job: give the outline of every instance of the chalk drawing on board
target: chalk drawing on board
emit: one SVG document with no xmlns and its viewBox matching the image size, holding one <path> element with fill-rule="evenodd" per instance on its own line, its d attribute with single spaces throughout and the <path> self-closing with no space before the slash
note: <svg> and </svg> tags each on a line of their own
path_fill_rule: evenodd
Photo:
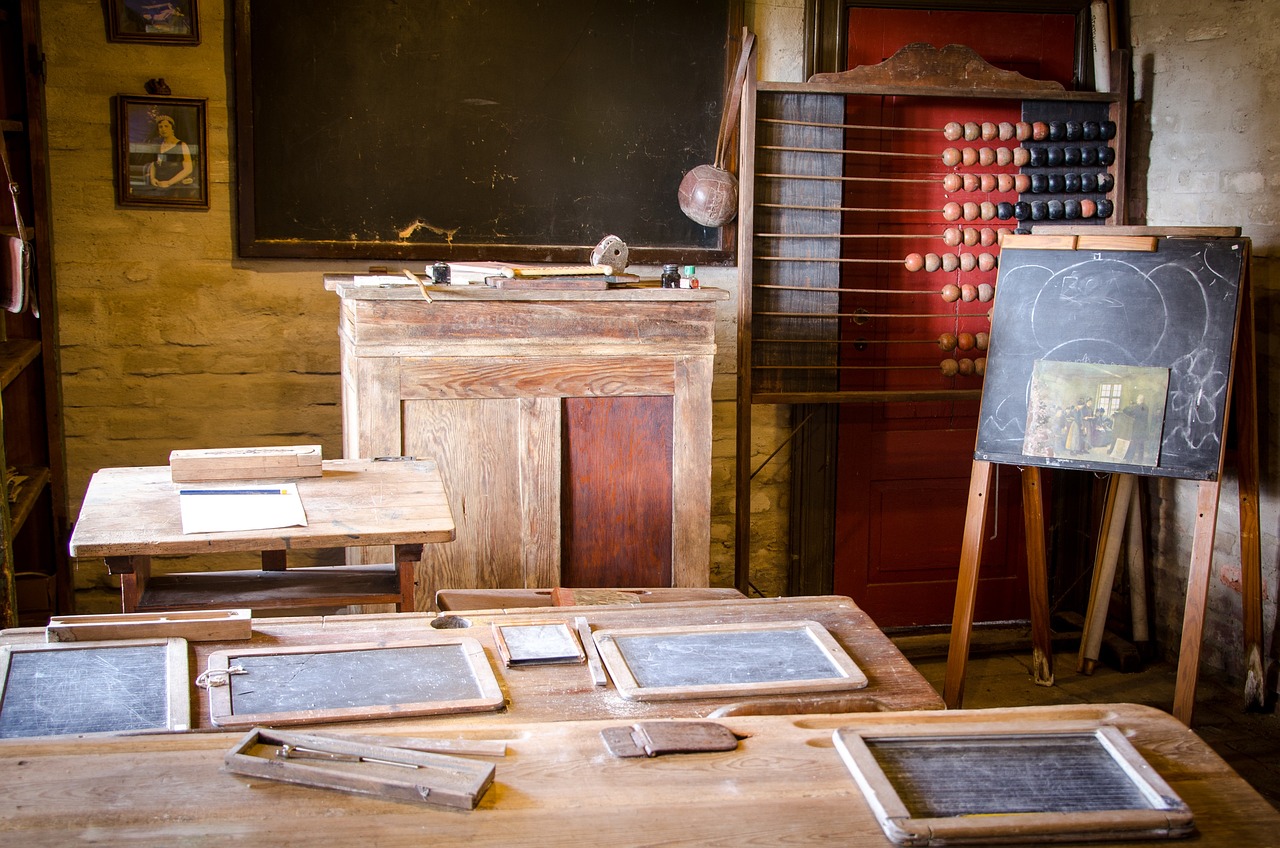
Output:
<svg viewBox="0 0 1280 848">
<path fill-rule="evenodd" d="M 1041 361 L 1162 368 L 1168 371 L 1167 391 L 1158 416 L 1162 423 L 1158 455 L 1142 457 L 1143 474 L 1214 480 L 1220 465 L 1228 388 L 1239 303 L 1245 239 L 1167 238 L 1159 240 L 1155 251 L 1092 251 L 1007 247 L 1002 254 L 994 308 L 975 458 L 989 461 L 1108 471 L 1133 470 L 1133 464 L 1117 461 L 1115 457 L 1046 455 L 1024 451 L 1033 366 Z"/>
<path fill-rule="evenodd" d="M 115 732 L 180 731 L 190 728 L 190 685 L 186 639 L 171 638 L 0 646 L 0 738 L 36 737 Z"/>
<path fill-rule="evenodd" d="M 1162 419 L 1168 380 L 1168 369 L 1143 366 L 1131 366 L 1039 360 L 1034 363 L 1031 379 L 1023 453 L 1029 456 L 1093 459 L 1137 466 L 1152 466 L 1158 463 Z"/>
<path fill-rule="evenodd" d="M 1016 728 L 1009 723 L 949 727 L 919 722 L 870 728 L 845 727 L 834 731 L 833 742 L 886 835 L 895 843 L 915 845 L 985 844 L 1024 840 L 1032 833 L 1043 841 L 1109 841 L 1115 839 L 1189 836 L 1194 826 L 1192 812 L 1118 728 L 1081 722 L 1042 721 Z"/>
<path fill-rule="evenodd" d="M 812 621 L 634 628 L 596 631 L 593 636 L 602 658 L 621 697 L 636 700 L 662 700 L 759 694 L 839 691 L 863 688 L 868 682 L 864 673 L 822 625 Z"/>
<path fill-rule="evenodd" d="M 454 638 L 384 643 L 360 643 L 224 650 L 210 653 L 207 673 L 211 722 L 220 727 L 302 723 L 498 710 L 505 701 L 482 645 L 471 637 Z"/>
</svg>

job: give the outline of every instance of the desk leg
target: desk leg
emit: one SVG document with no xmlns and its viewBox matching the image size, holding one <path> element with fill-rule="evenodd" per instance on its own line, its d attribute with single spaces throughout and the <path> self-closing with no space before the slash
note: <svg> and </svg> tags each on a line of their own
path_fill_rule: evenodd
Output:
<svg viewBox="0 0 1280 848">
<path fill-rule="evenodd" d="M 1178 666 L 1175 686 L 1173 715 L 1185 725 L 1190 726 L 1193 710 L 1212 559 L 1220 490 L 1220 481 L 1205 481 L 1200 483 L 1197 504 L 1197 518 L 1194 531 Z"/>
<path fill-rule="evenodd" d="M 122 610 L 125 614 L 135 612 L 150 576 L 150 557 L 141 555 L 133 556 L 115 556 L 103 558 L 109 574 L 121 576 Z"/>
<path fill-rule="evenodd" d="M 415 567 L 422 559 L 423 549 L 423 544 L 395 545 L 396 566 L 399 583 L 401 602 L 397 604 L 397 611 L 404 612 L 411 612 L 416 611 L 416 603 L 415 594 L 416 590 Z"/>
<path fill-rule="evenodd" d="M 1022 494 L 1032 637 L 1034 682 L 1038 685 L 1052 686 L 1054 682 L 1052 637 L 1049 616 L 1048 583 L 1040 468 L 1028 465 L 1021 471 Z"/>
<path fill-rule="evenodd" d="M 261 552 L 262 571 L 285 571 L 287 568 L 287 551 L 283 550 L 265 550 Z"/>
<path fill-rule="evenodd" d="M 943 694 L 944 702 L 948 708 L 955 709 L 962 705 L 964 678 L 967 662 L 975 606 L 978 577 L 984 538 L 986 510 L 991 487 L 992 466 L 988 461 L 974 461 L 971 476 L 955 604 Z"/>
</svg>

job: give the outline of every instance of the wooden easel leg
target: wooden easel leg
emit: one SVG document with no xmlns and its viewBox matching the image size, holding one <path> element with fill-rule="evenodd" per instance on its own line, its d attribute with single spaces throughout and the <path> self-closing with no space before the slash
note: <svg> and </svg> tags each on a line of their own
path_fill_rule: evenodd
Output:
<svg viewBox="0 0 1280 848">
<path fill-rule="evenodd" d="M 972 468 L 955 604 L 943 694 L 945 705 L 952 710 L 962 706 L 964 679 L 975 607 L 977 584 L 984 538 L 986 512 L 991 486 L 992 465 L 988 461 L 975 461 Z"/>
<path fill-rule="evenodd" d="M 1049 617 L 1047 561 L 1045 547 L 1043 501 L 1039 467 L 1028 466 L 1023 468 L 1021 478 L 1031 623 L 1033 650 L 1033 678 L 1037 685 L 1052 686 L 1054 682 L 1052 638 Z"/>
<path fill-rule="evenodd" d="M 1147 589 L 1145 551 L 1145 538 L 1141 491 L 1135 484 L 1130 500 L 1127 527 L 1127 569 L 1130 591 L 1130 601 L 1133 641 L 1145 658 L 1150 637 L 1147 604 Z"/>
<path fill-rule="evenodd" d="M 1245 688 L 1246 706 L 1250 708 L 1265 707 L 1268 696 L 1266 692 L 1266 675 L 1263 665 L 1263 633 L 1257 412 L 1255 338 L 1252 295 L 1247 267 L 1241 290 L 1241 308 L 1232 391 L 1235 408 L 1233 414 L 1237 438 L 1242 604 L 1242 623 L 1246 679 Z"/>
<path fill-rule="evenodd" d="M 1190 727 L 1193 710 L 1212 558 L 1220 489 L 1220 481 L 1205 481 L 1200 483 L 1197 504 L 1197 518 L 1194 531 L 1178 667 L 1175 686 L 1173 716 Z"/>
<path fill-rule="evenodd" d="M 1092 674 L 1099 657 L 1124 529 L 1134 485 L 1134 475 L 1116 473 L 1111 476 L 1102 529 L 1099 540 L 1090 597 L 1079 654 L 1078 670 L 1085 674 Z"/>
</svg>

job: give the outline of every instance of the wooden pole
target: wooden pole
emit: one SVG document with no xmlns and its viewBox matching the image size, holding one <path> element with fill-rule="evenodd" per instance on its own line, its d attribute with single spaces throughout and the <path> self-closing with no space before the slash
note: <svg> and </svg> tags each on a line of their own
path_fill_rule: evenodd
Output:
<svg viewBox="0 0 1280 848">
<path fill-rule="evenodd" d="M 955 603 L 944 686 L 943 699 L 948 709 L 957 709 L 962 705 L 964 680 L 976 599 L 977 584 L 984 537 L 986 510 L 991 488 L 992 466 L 989 462 L 975 460 L 972 468 Z"/>
</svg>

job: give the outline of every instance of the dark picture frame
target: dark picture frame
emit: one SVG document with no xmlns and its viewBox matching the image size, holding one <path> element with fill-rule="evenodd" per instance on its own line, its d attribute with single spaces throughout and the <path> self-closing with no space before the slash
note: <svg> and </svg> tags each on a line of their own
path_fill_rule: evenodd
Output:
<svg viewBox="0 0 1280 848">
<path fill-rule="evenodd" d="M 105 9 L 108 41 L 122 43 L 138 43 L 197 46 L 200 42 L 197 0 L 105 0 Z"/>
<path fill-rule="evenodd" d="M 208 189 L 206 99 L 123 95 L 115 97 L 116 147 L 116 180 L 117 202 L 120 206 L 209 208 Z"/>
</svg>

